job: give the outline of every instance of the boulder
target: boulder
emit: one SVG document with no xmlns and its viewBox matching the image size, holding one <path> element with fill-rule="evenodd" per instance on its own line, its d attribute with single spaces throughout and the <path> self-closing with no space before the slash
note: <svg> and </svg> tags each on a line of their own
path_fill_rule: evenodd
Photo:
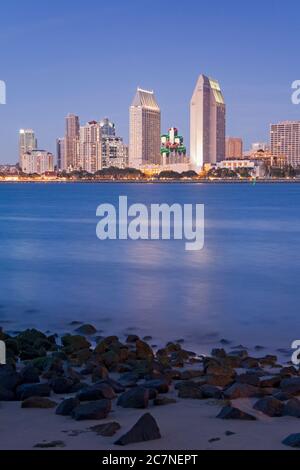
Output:
<svg viewBox="0 0 300 470">
<path fill-rule="evenodd" d="M 151 414 L 147 413 L 138 420 L 138 421 L 129 432 L 116 441 L 115 445 L 120 446 L 125 446 L 131 444 L 161 439 L 161 434 L 157 423 Z"/>
<path fill-rule="evenodd" d="M 217 387 L 211 385 L 205 384 L 200 387 L 201 392 L 204 399 L 221 399 L 223 396 L 223 394 L 221 390 Z"/>
<path fill-rule="evenodd" d="M 111 400 L 117 397 L 113 389 L 108 384 L 104 383 L 99 383 L 85 388 L 84 388 L 77 394 L 77 398 L 82 402 L 83 401 L 94 401 L 102 399 L 109 399 Z"/>
<path fill-rule="evenodd" d="M 98 436 L 107 437 L 111 437 L 115 435 L 121 428 L 120 424 L 116 422 L 113 422 L 104 424 L 100 425 L 97 425 L 90 428 L 90 432 L 95 432 Z"/>
<path fill-rule="evenodd" d="M 290 399 L 285 405 L 283 411 L 283 415 L 286 416 L 291 416 L 295 417 L 300 418 L 300 400 L 293 398 L 294 399 Z"/>
<path fill-rule="evenodd" d="M 80 403 L 78 399 L 76 398 L 70 398 L 63 400 L 59 405 L 56 410 L 56 414 L 58 415 L 65 416 L 71 416 L 72 413 L 74 409 L 80 405 Z"/>
<path fill-rule="evenodd" d="M 201 390 L 201 384 L 199 384 L 195 382 L 187 381 L 188 382 L 183 382 L 177 385 L 175 388 L 179 390 L 178 397 L 184 399 L 203 399 L 203 394 Z"/>
<path fill-rule="evenodd" d="M 286 438 L 282 441 L 282 445 L 283 444 L 289 447 L 296 448 L 300 448 L 300 434 L 292 434 Z"/>
<path fill-rule="evenodd" d="M 25 409 L 51 409 L 56 407 L 57 403 L 47 398 L 41 397 L 32 397 L 23 401 L 21 407 Z"/>
<path fill-rule="evenodd" d="M 92 325 L 88 324 L 85 324 L 79 327 L 75 330 L 79 335 L 90 336 L 91 336 L 97 333 L 97 329 Z"/>
<path fill-rule="evenodd" d="M 91 345 L 86 339 L 84 336 L 78 335 L 66 335 L 62 337 L 62 344 L 66 353 L 69 354 L 80 351 L 81 350 L 89 349 Z"/>
<path fill-rule="evenodd" d="M 118 400 L 117 405 L 123 408 L 129 408 L 144 409 L 148 407 L 150 395 L 149 391 L 150 390 L 143 387 L 137 387 L 126 392 L 121 395 Z"/>
<path fill-rule="evenodd" d="M 153 402 L 154 406 L 164 406 L 172 404 L 176 404 L 177 402 L 177 400 L 171 398 L 165 397 L 156 397 Z"/>
<path fill-rule="evenodd" d="M 21 382 L 21 378 L 19 373 L 17 373 L 13 367 L 9 365 L 1 365 L 0 368 L 0 387 L 1 387 L 6 390 L 10 391 L 14 391 L 16 388 Z"/>
<path fill-rule="evenodd" d="M 49 397 L 51 392 L 51 390 L 48 384 L 23 384 L 18 387 L 16 391 L 16 396 L 18 400 L 22 400 L 22 401 L 28 398 L 35 397 Z"/>
<path fill-rule="evenodd" d="M 77 421 L 90 420 L 99 420 L 106 419 L 108 415 L 111 410 L 111 400 L 98 400 L 100 401 L 91 402 L 77 406 L 72 413 L 72 418 Z"/>
<path fill-rule="evenodd" d="M 300 377 L 290 377 L 292 378 L 287 378 L 282 380 L 280 384 L 280 387 L 284 392 L 295 395 L 300 394 Z"/>
<path fill-rule="evenodd" d="M 52 380 L 51 385 L 52 389 L 55 394 L 66 394 L 71 393 L 74 382 L 71 380 L 67 378 L 63 377 L 59 377 Z"/>
<path fill-rule="evenodd" d="M 256 387 L 243 383 L 235 383 L 224 391 L 224 394 L 225 398 L 229 399 L 248 398 L 252 397 L 256 397 L 260 395 L 259 389 Z"/>
<path fill-rule="evenodd" d="M 217 418 L 227 420 L 236 420 L 255 421 L 256 417 L 244 412 L 237 408 L 230 406 L 225 406 L 218 415 Z"/>
<path fill-rule="evenodd" d="M 283 416 L 284 404 L 279 400 L 273 397 L 265 397 L 256 402 L 254 406 L 254 409 L 259 411 L 270 417 L 279 417 Z"/>
<path fill-rule="evenodd" d="M 20 379 L 22 384 L 28 384 L 39 383 L 40 381 L 40 376 L 39 378 L 40 373 L 39 369 L 30 364 L 24 368 L 20 371 Z"/>
<path fill-rule="evenodd" d="M 150 360 L 148 359 L 152 360 L 154 359 L 154 355 L 152 349 L 147 343 L 140 340 L 137 340 L 136 343 L 136 355 L 137 359 L 140 359 L 145 360 L 143 359 Z"/>
<path fill-rule="evenodd" d="M 154 389 L 159 393 L 160 393 L 164 394 L 169 392 L 169 385 L 167 381 L 163 379 L 159 379 L 155 380 L 151 380 L 144 383 L 143 382 L 143 387 L 149 389 Z"/>
</svg>

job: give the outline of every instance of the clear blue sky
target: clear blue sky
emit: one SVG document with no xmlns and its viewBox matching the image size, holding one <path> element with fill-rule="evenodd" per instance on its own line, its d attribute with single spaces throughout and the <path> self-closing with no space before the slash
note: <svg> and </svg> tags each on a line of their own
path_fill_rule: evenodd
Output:
<svg viewBox="0 0 300 470">
<path fill-rule="evenodd" d="M 64 116 L 69 112 L 78 113 L 83 122 L 108 116 L 116 123 L 118 133 L 128 141 L 128 109 L 137 86 L 154 89 L 162 111 L 163 131 L 173 125 L 178 127 L 189 144 L 189 103 L 197 77 L 201 72 L 219 79 L 226 99 L 228 120 L 227 135 L 243 136 L 247 145 L 253 141 L 268 139 L 269 122 L 286 119 L 300 119 L 300 106 L 291 105 L 291 82 L 300 78 L 299 46 L 300 34 L 300 0 L 253 0 L 246 2 L 227 0 L 204 1 L 200 0 L 105 0 L 25 0 L 2 0 L 0 8 L 0 79 L 7 82 L 7 106 L 0 106 L 0 162 L 17 162 L 18 129 L 22 127 L 35 128 L 40 147 L 55 151 L 55 139 L 64 133 Z"/>
</svg>

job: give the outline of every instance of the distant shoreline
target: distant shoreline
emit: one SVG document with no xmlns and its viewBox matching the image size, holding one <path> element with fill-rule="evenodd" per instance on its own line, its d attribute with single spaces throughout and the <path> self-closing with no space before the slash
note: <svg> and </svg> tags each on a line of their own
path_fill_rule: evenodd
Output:
<svg viewBox="0 0 300 470">
<path fill-rule="evenodd" d="M 206 179 L 200 180 L 179 180 L 175 179 L 161 180 L 157 179 L 151 180 L 134 180 L 114 179 L 92 180 L 94 179 L 86 180 L 41 180 L 30 179 L 26 180 L 0 180 L 0 184 L 54 184 L 114 184 L 172 184 L 210 184 L 214 185 L 223 184 L 240 184 L 244 185 L 246 184 L 250 185 L 263 184 L 300 184 L 300 179 L 270 179 L 248 180 L 231 180 L 227 179 L 207 180 Z"/>
</svg>

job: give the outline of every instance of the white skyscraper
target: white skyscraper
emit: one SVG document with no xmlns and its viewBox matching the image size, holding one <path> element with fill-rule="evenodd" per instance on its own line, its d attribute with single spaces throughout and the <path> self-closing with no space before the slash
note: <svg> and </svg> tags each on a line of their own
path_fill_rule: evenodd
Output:
<svg viewBox="0 0 300 470">
<path fill-rule="evenodd" d="M 226 120 L 226 108 L 224 98 L 219 83 L 215 80 L 202 75 L 198 79 L 192 98 L 190 108 L 190 150 L 191 162 L 196 169 L 202 168 L 205 163 L 215 163 L 225 159 L 225 142 Z"/>
<path fill-rule="evenodd" d="M 81 127 L 80 128 L 79 151 L 79 160 L 76 166 L 76 170 L 84 170 L 90 173 L 95 173 L 102 168 L 102 160 L 101 156 L 102 152 L 102 142 L 100 122 L 92 121 Z"/>
<path fill-rule="evenodd" d="M 23 166 L 23 157 L 26 153 L 31 152 L 36 149 L 37 149 L 37 140 L 34 131 L 31 129 L 21 129 L 19 132 L 19 163 L 22 170 Z"/>
<path fill-rule="evenodd" d="M 144 164 L 156 164 L 160 163 L 160 149 L 161 127 L 161 114 L 160 109 L 156 101 L 153 91 L 149 91 L 138 88 L 134 99 L 130 109 L 130 132 L 129 155 L 129 166 L 137 168 Z"/>
</svg>

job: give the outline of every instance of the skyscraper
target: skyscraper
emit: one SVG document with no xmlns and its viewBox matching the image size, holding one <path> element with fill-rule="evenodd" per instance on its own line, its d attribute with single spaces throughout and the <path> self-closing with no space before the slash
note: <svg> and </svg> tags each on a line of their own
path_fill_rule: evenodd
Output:
<svg viewBox="0 0 300 470">
<path fill-rule="evenodd" d="M 80 127 L 79 154 L 79 159 L 76 166 L 76 170 L 84 170 L 90 173 L 95 173 L 102 168 L 101 158 L 102 148 L 101 128 L 99 123 L 95 121 L 91 121 L 84 126 Z"/>
<path fill-rule="evenodd" d="M 241 158 L 243 157 L 243 140 L 240 138 L 231 137 L 227 137 L 226 140 L 226 159 L 230 159 Z"/>
<path fill-rule="evenodd" d="M 57 151 L 57 167 L 60 171 L 61 170 L 64 168 L 65 148 L 65 139 L 63 138 L 58 138 L 56 144 L 57 142 L 57 147 L 56 145 Z"/>
<path fill-rule="evenodd" d="M 104 119 L 100 121 L 100 126 L 102 134 L 102 137 L 114 137 L 116 134 L 115 124 L 111 122 L 108 118 L 104 118 Z"/>
<path fill-rule="evenodd" d="M 161 159 L 160 154 L 161 116 L 160 109 L 156 101 L 153 91 L 149 91 L 138 88 L 134 99 L 130 108 L 130 121 L 129 166 L 137 168 L 141 165 L 146 164 L 159 164 Z"/>
<path fill-rule="evenodd" d="M 226 108 L 224 98 L 219 83 L 215 80 L 202 75 L 198 79 L 192 98 L 190 106 L 190 139 L 191 151 L 190 149 L 191 162 L 195 168 L 202 168 L 205 163 L 215 163 L 224 160 L 225 156 L 225 141 L 226 119 Z"/>
<path fill-rule="evenodd" d="M 271 136 L 271 153 L 274 157 L 285 158 L 287 163 L 295 167 L 300 166 L 300 121 L 285 121 L 277 124 L 272 124 L 270 132 Z"/>
<path fill-rule="evenodd" d="M 31 129 L 21 129 L 19 132 L 19 162 L 21 170 L 23 167 L 23 157 L 27 152 L 31 152 L 37 148 L 37 140 L 34 131 Z"/>
<path fill-rule="evenodd" d="M 78 167 L 78 162 L 79 154 L 78 156 L 79 148 L 79 132 L 80 126 L 79 121 L 79 117 L 73 114 L 69 114 L 66 118 L 65 122 L 66 122 L 65 140 L 64 151 L 65 153 L 63 161 L 63 169 L 67 170 Z"/>
</svg>

